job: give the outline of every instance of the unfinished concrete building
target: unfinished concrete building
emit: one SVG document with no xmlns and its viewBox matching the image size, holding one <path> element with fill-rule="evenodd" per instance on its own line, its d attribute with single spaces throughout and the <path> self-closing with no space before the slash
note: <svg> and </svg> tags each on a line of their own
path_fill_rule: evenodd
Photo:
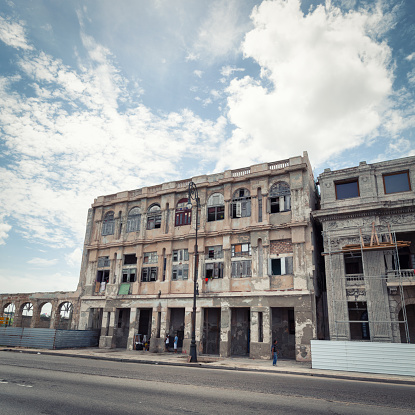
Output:
<svg viewBox="0 0 415 415">
<path fill-rule="evenodd" d="M 179 181 L 98 197 L 89 211 L 80 280 L 81 302 L 79 329 L 85 330 L 97 328 L 101 329 L 100 348 L 134 348 L 136 341 L 150 341 L 150 352 L 164 351 L 166 336 L 170 336 L 170 346 L 176 334 L 179 339 L 179 350 L 188 353 L 191 337 L 191 322 L 193 294 L 195 231 L 198 226 L 198 288 L 196 318 L 196 338 L 198 353 L 226 356 L 248 356 L 256 358 L 269 358 L 272 339 L 278 339 L 281 357 L 310 361 L 310 340 L 315 337 L 316 318 L 315 311 L 313 237 L 310 215 L 315 203 L 315 185 L 308 155 L 300 156 L 277 162 L 260 164 L 241 169 Z M 199 221 L 196 225 L 195 207 L 187 209 L 189 181 L 196 183 L 200 200 Z"/>
<path fill-rule="evenodd" d="M 329 320 L 329 336 L 331 340 L 354 340 L 384 342 L 409 342 L 415 338 L 415 196 L 413 188 L 415 181 L 415 156 L 372 164 L 361 162 L 359 166 L 335 171 L 327 169 L 318 178 L 321 191 L 321 210 L 314 212 L 313 216 L 322 224 L 327 291 L 327 304 Z"/>
</svg>

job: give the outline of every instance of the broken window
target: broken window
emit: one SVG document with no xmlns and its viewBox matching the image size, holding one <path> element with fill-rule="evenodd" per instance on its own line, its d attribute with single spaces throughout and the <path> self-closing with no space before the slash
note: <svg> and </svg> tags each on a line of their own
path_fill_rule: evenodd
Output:
<svg viewBox="0 0 415 415">
<path fill-rule="evenodd" d="M 158 262 L 158 257 L 157 252 L 150 252 L 148 253 L 144 253 L 144 257 L 143 262 L 145 264 L 154 264 Z"/>
<path fill-rule="evenodd" d="M 135 207 L 130 210 L 130 211 L 128 215 L 127 222 L 127 233 L 132 232 L 138 232 L 140 229 L 141 216 L 139 207 Z"/>
<path fill-rule="evenodd" d="M 240 261 L 233 261 L 232 264 L 232 278 L 240 278 L 251 277 L 251 261 L 249 260 L 244 260 Z"/>
<path fill-rule="evenodd" d="M 232 218 L 251 217 L 251 199 L 249 191 L 245 189 L 238 189 L 233 196 L 231 208 L 231 214 Z"/>
<path fill-rule="evenodd" d="M 102 235 L 113 235 L 114 233 L 115 225 L 114 212 L 110 211 L 112 212 L 107 212 L 104 218 L 102 228 Z"/>
<path fill-rule="evenodd" d="M 180 250 L 174 250 L 173 253 L 172 261 L 175 262 L 188 261 L 189 259 L 188 249 L 182 249 Z"/>
<path fill-rule="evenodd" d="M 225 209 L 224 204 L 224 198 L 222 194 L 218 193 L 213 193 L 209 198 L 207 203 L 208 211 L 208 222 L 222 220 L 224 219 L 224 213 Z"/>
<path fill-rule="evenodd" d="M 386 174 L 383 175 L 384 190 L 385 194 L 409 191 L 411 190 L 410 180 L 408 171 L 403 171 L 405 172 L 401 172 Z"/>
<path fill-rule="evenodd" d="M 368 319 L 367 302 L 348 302 L 348 307 L 350 330 L 350 336 L 351 340 L 370 340 L 369 322 Z"/>
<path fill-rule="evenodd" d="M 100 283 L 105 282 L 103 283 L 108 283 L 109 279 L 109 270 L 98 270 L 97 273 L 97 277 L 96 281 Z"/>
<path fill-rule="evenodd" d="M 205 278 L 215 278 L 215 279 L 219 278 L 223 278 L 223 273 L 224 267 L 223 262 L 213 262 L 209 263 L 205 263 Z"/>
<path fill-rule="evenodd" d="M 135 264 L 137 263 L 137 259 L 136 254 L 128 254 L 124 255 L 124 265 L 128 265 Z"/>
<path fill-rule="evenodd" d="M 293 257 L 282 257 L 280 258 L 269 258 L 269 263 L 268 267 L 269 271 L 269 275 L 271 275 L 275 276 L 282 275 L 293 274 Z"/>
<path fill-rule="evenodd" d="M 141 281 L 144 282 L 152 282 L 157 280 L 157 272 L 158 268 L 156 267 L 143 267 L 142 272 Z"/>
<path fill-rule="evenodd" d="M 363 275 L 363 266 L 361 254 L 360 252 L 353 252 L 344 254 L 345 274 L 348 275 Z"/>
<path fill-rule="evenodd" d="M 223 258 L 223 252 L 221 244 L 216 246 L 206 247 L 205 250 L 205 255 L 207 259 L 218 259 Z"/>
<path fill-rule="evenodd" d="M 122 270 L 122 282 L 124 283 L 135 282 L 136 280 L 136 268 L 127 268 Z"/>
<path fill-rule="evenodd" d="M 339 200 L 350 198 L 358 197 L 360 196 L 358 180 L 359 179 L 355 178 L 350 180 L 335 182 L 336 199 Z"/>
<path fill-rule="evenodd" d="M 176 207 L 175 220 L 175 226 L 190 225 L 191 223 L 191 216 L 192 210 L 187 208 L 188 200 L 189 199 L 185 198 L 180 200 L 179 201 Z"/>
<path fill-rule="evenodd" d="M 231 249 L 232 257 L 245 256 L 250 256 L 251 254 L 251 244 L 249 243 L 241 243 L 243 244 L 238 244 L 232 245 L 232 251 Z"/>
<path fill-rule="evenodd" d="M 291 206 L 290 187 L 288 183 L 282 181 L 274 184 L 272 186 L 269 193 L 268 204 L 269 202 L 268 209 L 269 213 L 275 213 L 287 211 L 291 211 Z"/>
<path fill-rule="evenodd" d="M 110 267 L 110 260 L 108 256 L 103 256 L 98 258 L 98 265 L 97 263 L 98 268 L 101 268 Z"/>
<path fill-rule="evenodd" d="M 161 210 L 160 205 L 156 204 L 154 204 L 149 207 L 147 215 L 147 230 L 156 229 L 161 227 Z"/>
<path fill-rule="evenodd" d="M 172 270 L 172 280 L 187 280 L 188 278 L 188 271 L 189 265 L 187 264 L 180 264 L 178 265 L 173 265 Z"/>
</svg>

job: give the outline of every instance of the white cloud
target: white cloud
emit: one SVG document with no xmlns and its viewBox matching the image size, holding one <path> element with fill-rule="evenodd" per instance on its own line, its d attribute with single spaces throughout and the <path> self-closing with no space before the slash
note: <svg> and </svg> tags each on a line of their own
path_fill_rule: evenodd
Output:
<svg viewBox="0 0 415 415">
<path fill-rule="evenodd" d="M 6 223 L 4 223 L 3 219 L 1 219 L 2 223 L 0 223 L 0 245 L 4 245 L 6 242 L 7 237 L 8 239 L 8 234 L 12 227 Z"/>
<path fill-rule="evenodd" d="M 57 264 L 58 263 L 58 259 L 52 259 L 50 260 L 42 258 L 32 258 L 31 260 L 27 261 L 27 263 L 35 266 L 42 267 L 49 267 Z"/>
<path fill-rule="evenodd" d="M 81 248 L 77 248 L 70 253 L 66 255 L 65 256 L 66 263 L 70 266 L 79 268 L 81 264 L 82 256 L 82 252 Z"/>
<path fill-rule="evenodd" d="M 32 46 L 28 44 L 26 39 L 24 25 L 22 22 L 15 22 L 7 20 L 0 16 L 0 40 L 9 46 L 19 49 L 28 50 L 32 50 Z"/>
<path fill-rule="evenodd" d="M 210 2 L 204 22 L 200 26 L 197 37 L 188 55 L 187 60 L 194 60 L 200 57 L 213 60 L 220 57 L 231 54 L 235 54 L 239 52 L 239 45 L 242 38 L 250 23 L 245 20 L 244 8 L 240 1 L 236 0 L 217 0 Z"/>
<path fill-rule="evenodd" d="M 248 76 L 230 81 L 228 89 L 228 118 L 237 128 L 221 151 L 222 157 L 217 166 L 219 170 L 232 166 L 248 165 L 255 162 L 272 159 L 278 160 L 307 151 L 316 166 L 343 150 L 359 145 L 366 139 L 376 136 L 378 129 L 397 113 L 391 107 L 393 74 L 390 68 L 391 52 L 386 43 L 376 40 L 376 27 L 383 33 L 386 27 L 381 22 L 384 17 L 380 9 L 343 12 L 328 3 L 317 7 L 307 15 L 302 14 L 298 0 L 265 1 L 251 14 L 255 28 L 246 35 L 242 48 L 245 57 L 254 59 L 261 67 L 261 80 L 256 80 Z"/>
<path fill-rule="evenodd" d="M 237 67 L 227 65 L 227 66 L 222 67 L 220 72 L 222 76 L 226 77 L 227 78 L 234 74 L 236 72 L 243 72 L 246 70 L 243 68 L 235 68 Z"/>
<path fill-rule="evenodd" d="M 73 68 L 41 51 L 27 51 L 16 60 L 21 73 L 0 80 L 0 121 L 4 144 L 13 158 L 8 160 L 9 165 L 0 168 L 0 205 L 4 213 L 15 220 L 17 231 L 26 238 L 56 247 L 78 248 L 83 241 L 87 211 L 96 196 L 139 187 L 178 178 L 178 166 L 182 157 L 197 162 L 201 173 L 205 164 L 215 159 L 214 148 L 222 138 L 227 119 L 221 117 L 215 121 L 205 121 L 187 109 L 176 113 L 156 114 L 135 100 L 141 91 L 121 76 L 109 50 L 96 43 L 92 37 L 81 34 L 89 58 L 80 62 L 80 69 Z M 22 81 L 32 87 L 34 94 L 26 96 L 12 90 L 14 83 Z M 76 261 L 77 250 L 67 257 L 68 262 Z M 3 227 L 3 240 L 9 228 Z"/>
<path fill-rule="evenodd" d="M 415 59 L 415 52 L 412 53 L 405 58 L 406 60 L 411 61 Z"/>
<path fill-rule="evenodd" d="M 203 73 L 203 71 L 199 70 L 194 70 L 194 72 L 192 73 L 196 74 L 194 75 L 200 78 L 202 77 Z"/>
</svg>

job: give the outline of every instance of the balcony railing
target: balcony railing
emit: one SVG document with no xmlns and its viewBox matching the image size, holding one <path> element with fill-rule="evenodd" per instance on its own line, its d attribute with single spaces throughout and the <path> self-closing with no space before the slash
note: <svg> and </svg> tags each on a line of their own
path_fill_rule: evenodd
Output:
<svg viewBox="0 0 415 415">
<path fill-rule="evenodd" d="M 387 279 L 388 283 L 393 283 L 400 284 L 398 283 L 403 282 L 407 283 L 407 282 L 415 284 L 415 270 L 413 269 L 401 269 L 400 271 L 397 270 L 393 270 L 387 271 Z"/>
<path fill-rule="evenodd" d="M 347 274 L 346 277 L 347 285 L 361 285 L 363 282 L 364 284 L 364 275 L 362 274 Z"/>
</svg>

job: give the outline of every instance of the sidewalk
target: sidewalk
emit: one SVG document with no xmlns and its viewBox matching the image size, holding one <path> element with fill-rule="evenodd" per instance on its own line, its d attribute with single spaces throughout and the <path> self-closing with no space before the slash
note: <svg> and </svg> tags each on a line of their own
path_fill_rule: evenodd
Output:
<svg viewBox="0 0 415 415">
<path fill-rule="evenodd" d="M 198 363 L 188 363 L 188 354 L 160 353 L 152 353 L 144 351 L 130 351 L 123 349 L 107 349 L 91 348 L 54 350 L 40 349 L 16 348 L 0 348 L 0 351 L 4 351 L 63 356 L 126 362 L 146 364 L 171 365 L 215 369 L 249 371 L 307 376 L 337 378 L 338 379 L 368 381 L 401 384 L 415 385 L 415 377 L 379 374 L 312 369 L 311 362 L 298 362 L 294 360 L 284 359 L 278 359 L 278 363 L 277 367 L 272 367 L 272 360 L 262 360 L 258 359 L 230 357 L 226 358 L 215 356 L 198 356 Z"/>
</svg>

